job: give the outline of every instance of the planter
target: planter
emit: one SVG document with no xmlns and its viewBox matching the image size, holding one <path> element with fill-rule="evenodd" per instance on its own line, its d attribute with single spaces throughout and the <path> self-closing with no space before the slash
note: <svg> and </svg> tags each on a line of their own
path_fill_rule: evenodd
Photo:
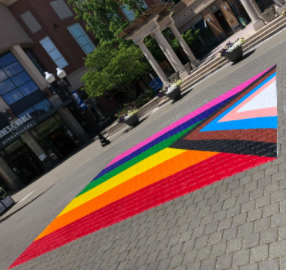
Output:
<svg viewBox="0 0 286 270">
<path fill-rule="evenodd" d="M 243 50 L 241 45 L 240 47 L 236 48 L 236 49 L 229 53 L 227 53 L 225 57 L 231 62 L 236 62 L 240 59 L 241 59 L 243 55 Z"/>
<path fill-rule="evenodd" d="M 262 13 L 260 17 L 264 20 L 265 23 L 268 23 L 274 20 L 275 19 L 276 11 L 275 7 L 273 4 L 272 6 L 265 10 L 264 13 Z"/>
<path fill-rule="evenodd" d="M 181 95 L 181 90 L 179 86 L 177 87 L 175 87 L 175 89 L 169 93 L 166 93 L 166 96 L 170 99 L 174 100 L 178 99 Z"/>
<path fill-rule="evenodd" d="M 125 123 L 130 126 L 135 126 L 139 121 L 139 119 L 137 113 L 131 116 L 131 117 L 126 120 L 124 120 L 124 124 Z"/>
<path fill-rule="evenodd" d="M 0 198 L 0 215 L 7 211 L 10 208 L 15 204 L 14 200 L 8 195 L 6 195 Z"/>
</svg>

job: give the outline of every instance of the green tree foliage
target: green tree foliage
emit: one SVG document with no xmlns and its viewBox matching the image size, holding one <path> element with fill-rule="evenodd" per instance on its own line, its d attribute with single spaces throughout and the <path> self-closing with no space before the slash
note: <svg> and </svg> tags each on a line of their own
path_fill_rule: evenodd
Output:
<svg viewBox="0 0 286 270">
<path fill-rule="evenodd" d="M 197 30 L 194 34 L 192 29 L 190 29 L 184 34 L 182 34 L 182 36 L 186 42 L 189 46 L 191 45 L 197 40 L 200 33 L 200 30 Z M 173 50 L 177 52 L 179 50 L 180 46 L 180 45 L 177 39 L 175 38 L 170 42 L 173 49 Z"/>
<path fill-rule="evenodd" d="M 69 4 L 71 4 L 78 15 L 77 18 L 83 20 L 88 24 L 86 28 L 94 33 L 98 41 L 98 45 L 94 51 L 88 55 L 85 61 L 85 65 L 89 68 L 89 72 L 84 75 L 81 80 L 85 82 L 84 90 L 87 92 L 89 96 L 95 97 L 100 96 L 109 90 L 118 89 L 127 93 L 130 98 L 135 96 L 134 82 L 138 76 L 150 68 L 140 48 L 134 45 L 132 41 L 128 41 L 123 38 L 118 38 L 117 35 L 130 23 L 122 17 L 119 11 L 121 5 L 127 5 L 131 8 L 136 9 L 136 16 L 139 16 L 145 9 L 143 0 L 122 0 L 118 2 L 114 0 L 69 0 Z"/>
<path fill-rule="evenodd" d="M 148 69 L 150 65 L 145 61 L 141 61 L 144 56 L 140 48 L 134 45 L 128 46 L 120 46 L 112 48 L 105 43 L 105 46 L 101 46 L 91 54 L 89 54 L 86 60 L 86 66 L 91 69 L 83 76 L 82 80 L 86 82 L 84 89 L 88 95 L 93 97 L 100 96 L 108 90 L 116 88 L 126 93 L 130 99 L 134 99 L 136 96 L 133 83 L 136 82 L 137 77 Z M 125 87 L 126 83 L 130 87 Z"/>
<path fill-rule="evenodd" d="M 149 51 L 150 51 L 157 62 L 161 62 L 167 58 L 165 56 L 158 44 L 157 41 L 149 36 L 145 38 L 144 42 Z"/>
</svg>

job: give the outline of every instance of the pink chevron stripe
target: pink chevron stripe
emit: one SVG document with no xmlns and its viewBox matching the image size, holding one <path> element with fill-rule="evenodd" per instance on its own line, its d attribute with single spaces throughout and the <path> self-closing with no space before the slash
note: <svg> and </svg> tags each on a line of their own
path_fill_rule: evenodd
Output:
<svg viewBox="0 0 286 270">
<path fill-rule="evenodd" d="M 237 111 L 241 108 L 263 91 L 276 81 L 276 76 L 273 78 L 257 91 L 252 95 L 250 96 L 236 107 L 235 109 L 230 112 L 217 122 L 226 122 L 236 120 L 246 119 L 253 118 L 269 116 L 277 116 L 277 107 L 276 107 L 254 110 L 242 112 Z"/>
<path fill-rule="evenodd" d="M 127 156 L 159 137 L 169 131 L 189 120 L 208 109 L 212 107 L 238 93 L 244 89 L 265 73 L 272 68 L 273 67 L 271 67 L 245 82 L 238 86 L 227 92 L 221 96 L 206 104 L 201 107 L 193 112 L 189 114 L 160 131 L 148 138 L 142 142 L 136 145 L 123 153 L 119 155 L 110 162 L 106 167 L 107 167 Z"/>
</svg>

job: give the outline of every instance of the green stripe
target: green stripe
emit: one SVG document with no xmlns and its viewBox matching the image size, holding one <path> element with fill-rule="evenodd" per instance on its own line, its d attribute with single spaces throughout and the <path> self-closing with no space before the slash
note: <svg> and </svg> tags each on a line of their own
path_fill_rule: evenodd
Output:
<svg viewBox="0 0 286 270">
<path fill-rule="evenodd" d="M 77 197 L 81 195 L 99 185 L 118 174 L 134 165 L 143 160 L 168 147 L 172 144 L 189 131 L 199 123 L 199 122 L 195 124 L 180 132 L 161 142 L 155 145 L 149 149 L 130 160 L 123 164 L 119 166 L 113 170 L 98 178 L 97 180 L 90 183 L 77 195 Z"/>
</svg>

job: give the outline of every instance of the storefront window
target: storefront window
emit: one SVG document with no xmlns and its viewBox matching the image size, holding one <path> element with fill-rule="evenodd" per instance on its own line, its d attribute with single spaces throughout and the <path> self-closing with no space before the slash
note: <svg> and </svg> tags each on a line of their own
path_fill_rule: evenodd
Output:
<svg viewBox="0 0 286 270">
<path fill-rule="evenodd" d="M 52 160 L 57 161 L 62 158 L 66 157 L 75 151 L 79 142 L 78 138 L 77 138 L 69 128 L 58 114 L 55 115 L 37 126 L 30 131 L 35 138 L 41 145 L 46 152 Z"/>
<path fill-rule="evenodd" d="M 27 114 L 28 112 L 30 115 L 35 111 L 33 110 L 35 109 L 31 108 L 25 111 L 20 114 L 18 114 L 18 116 L 19 118 Z"/>
<path fill-rule="evenodd" d="M 57 119 L 55 118 L 57 117 L 52 117 L 50 118 L 44 122 L 38 125 L 35 129 L 37 130 L 38 134 L 37 136 L 40 138 L 44 138 L 45 137 L 50 133 L 57 129 L 58 128 L 62 125 L 63 125 L 63 122 L 61 118 Z"/>
<path fill-rule="evenodd" d="M 44 114 L 53 108 L 53 107 L 42 92 L 22 66 L 17 60 L 11 52 L 10 52 L 0 56 L 0 94 L 6 102 L 18 117 L 25 115 L 26 113 L 30 113 L 34 119 Z"/>
<path fill-rule="evenodd" d="M 18 91 L 20 90 L 14 90 L 12 91 L 11 91 L 5 95 L 1 97 L 6 101 L 6 102 L 9 106 L 10 105 L 19 100 L 22 99 L 23 95 Z"/>
<path fill-rule="evenodd" d="M 16 88 L 12 81 L 8 79 L 9 80 L 5 80 L 5 81 L 0 83 L 0 95 L 3 95 Z"/>
<path fill-rule="evenodd" d="M 19 87 L 20 91 L 26 96 L 35 91 L 39 89 L 38 88 L 34 82 L 32 81 L 29 82 Z"/>
<path fill-rule="evenodd" d="M 9 155 L 10 155 L 19 148 L 23 145 L 20 141 L 21 140 L 17 140 L 12 143 L 6 148 L 5 149 L 6 153 Z"/>
<path fill-rule="evenodd" d="M 9 54 L 6 54 L 1 57 L 0 58 L 0 67 L 4 67 L 7 66 L 12 63 L 17 61 L 13 54 L 11 53 L 7 53 Z"/>
<path fill-rule="evenodd" d="M 31 79 L 29 75 L 28 76 L 27 72 L 24 71 L 15 76 L 11 78 L 14 84 L 18 87 L 29 81 L 31 81 Z"/>
<path fill-rule="evenodd" d="M 1 82 L 7 79 L 8 77 L 3 70 L 0 70 L 0 82 Z"/>
<path fill-rule="evenodd" d="M 22 66 L 21 67 L 20 63 L 16 62 L 4 68 L 3 69 L 6 74 L 10 77 L 11 77 L 23 71 L 24 70 Z"/>
<path fill-rule="evenodd" d="M 46 112 L 47 112 L 51 109 L 53 108 L 53 107 L 48 100 L 43 100 L 43 101 L 34 106 L 35 111 L 40 111 L 42 114 L 41 115 Z"/>
<path fill-rule="evenodd" d="M 28 148 L 27 147 L 21 140 L 22 139 L 19 139 L 13 142 L 7 147 L 3 150 L 1 151 L 1 155 L 9 161 L 10 161 L 19 156 L 24 151 Z"/>
<path fill-rule="evenodd" d="M 42 164 L 40 160 L 23 140 L 21 139 L 16 140 L 6 147 L 0 152 L 2 156 L 9 165 L 16 175 L 22 180 L 24 184 L 27 184 L 36 177 L 43 173 L 43 169 Z"/>
</svg>

